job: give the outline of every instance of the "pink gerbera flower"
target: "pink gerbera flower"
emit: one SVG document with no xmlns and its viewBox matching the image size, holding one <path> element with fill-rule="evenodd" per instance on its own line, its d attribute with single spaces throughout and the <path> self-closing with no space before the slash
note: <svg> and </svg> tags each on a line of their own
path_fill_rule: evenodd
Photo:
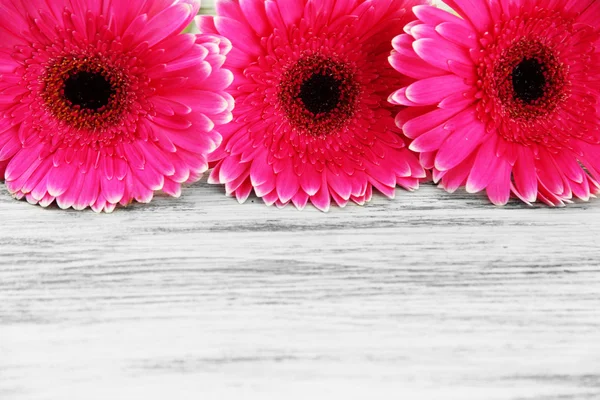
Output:
<svg viewBox="0 0 600 400">
<path fill-rule="evenodd" d="M 231 96 L 224 92 L 232 80 L 232 73 L 222 68 L 230 42 L 212 35 L 180 34 L 198 12 L 200 2 L 195 0 L 104 0 L 0 0 L 0 110 L 3 116 L 0 122 L 0 165 L 5 174 L 8 189 L 17 197 L 46 206 L 55 201 L 62 208 L 82 209 L 90 206 L 96 211 L 112 211 L 117 203 L 125 205 L 134 200 L 148 203 L 157 189 L 174 196 L 179 196 L 181 183 L 195 181 L 207 167 L 206 154 L 219 146 L 221 137 L 212 127 L 230 120 L 233 103 Z"/>
<path fill-rule="evenodd" d="M 433 179 L 450 192 L 464 185 L 471 194 L 485 189 L 493 204 L 506 204 L 511 192 L 527 203 L 539 200 L 551 205 L 562 205 L 574 197 L 585 200 L 598 191 L 600 172 L 600 0 L 447 0 L 460 17 L 430 6 L 420 6 L 413 9 L 419 20 L 406 25 L 405 34 L 396 37 L 393 43 L 395 50 L 389 61 L 398 70 L 416 81 L 391 95 L 392 103 L 411 106 L 398 114 L 397 121 L 407 136 L 414 139 L 410 148 L 419 152 L 423 166 L 433 169 Z"/>
<path fill-rule="evenodd" d="M 231 91 L 236 102 L 233 121 L 221 131 L 224 138 L 221 147 L 210 156 L 216 165 L 210 176 L 210 183 L 224 183 L 227 193 L 235 195 L 240 202 L 245 201 L 252 190 L 268 204 L 282 206 L 290 202 L 302 209 L 309 201 L 321 210 L 328 210 L 332 199 L 340 206 L 346 205 L 350 200 L 362 204 L 370 199 L 373 187 L 392 198 L 396 184 L 408 189 L 417 189 L 418 182 L 425 174 L 416 157 L 407 148 L 394 121 L 393 110 L 386 100 L 393 87 L 404 82 L 402 75 L 393 70 L 387 61 L 391 48 L 391 39 L 400 32 L 405 22 L 415 17 L 409 10 L 417 1 L 393 0 L 324 0 L 320 1 L 306 0 L 229 0 L 216 2 L 217 17 L 199 17 L 198 22 L 201 31 L 222 34 L 232 40 L 233 50 L 225 65 L 232 70 L 235 76 Z"/>
</svg>

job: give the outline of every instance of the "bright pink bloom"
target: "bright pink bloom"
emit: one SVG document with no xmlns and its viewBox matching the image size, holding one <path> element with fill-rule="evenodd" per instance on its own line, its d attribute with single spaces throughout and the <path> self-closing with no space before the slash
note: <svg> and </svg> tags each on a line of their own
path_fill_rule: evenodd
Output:
<svg viewBox="0 0 600 400">
<path fill-rule="evenodd" d="M 507 203 L 511 193 L 528 203 L 538 200 L 551 205 L 562 205 L 574 197 L 585 200 L 599 190 L 600 169 L 600 0 L 446 0 L 461 18 L 431 6 L 420 6 L 413 9 L 418 19 L 405 27 L 406 33 L 395 38 L 391 64 L 399 71 L 414 78 L 415 82 L 395 92 L 390 99 L 394 104 L 412 106 L 398 113 L 397 123 L 412 140 L 411 149 L 420 152 L 421 162 L 427 168 L 432 168 L 434 180 L 451 192 L 464 185 L 467 191 L 473 193 L 485 190 L 492 203 L 500 205 Z"/>
<path fill-rule="evenodd" d="M 230 121 L 233 101 L 225 91 L 232 80 L 232 73 L 222 68 L 230 43 L 213 35 L 179 34 L 193 19 L 199 8 L 199 0 L 0 0 L 0 111 L 4 117 L 0 122 L 0 164 L 9 190 L 17 197 L 46 206 L 55 201 L 62 208 L 84 209 L 89 206 L 96 211 L 112 211 L 118 203 L 125 205 L 133 201 L 150 202 L 156 189 L 177 197 L 182 183 L 196 180 L 207 167 L 206 155 L 220 144 L 221 136 L 212 127 Z"/>
<path fill-rule="evenodd" d="M 236 101 L 234 121 L 223 128 L 223 145 L 209 157 L 217 164 L 210 176 L 210 182 L 225 184 L 226 192 L 244 202 L 252 190 L 268 204 L 282 206 L 291 202 L 301 210 L 309 201 L 321 210 L 328 210 L 332 199 L 340 206 L 346 205 L 350 200 L 362 204 L 371 198 L 373 187 L 390 197 L 394 195 L 396 184 L 408 189 L 418 188 L 418 182 L 425 174 L 416 157 L 408 150 L 394 121 L 393 109 L 386 100 L 393 87 L 406 81 L 387 62 L 393 37 L 400 33 L 405 22 L 414 17 L 410 9 L 417 1 L 395 0 L 245 0 L 223 0 L 216 3 L 218 17 L 199 17 L 198 22 L 201 31 L 222 34 L 232 41 L 233 49 L 225 65 L 235 74 L 232 93 Z"/>
</svg>

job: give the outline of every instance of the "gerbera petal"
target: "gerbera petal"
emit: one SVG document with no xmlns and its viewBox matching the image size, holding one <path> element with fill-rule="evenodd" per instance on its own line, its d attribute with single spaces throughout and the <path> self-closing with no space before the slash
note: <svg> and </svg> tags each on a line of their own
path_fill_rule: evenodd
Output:
<svg viewBox="0 0 600 400">
<path fill-rule="evenodd" d="M 436 32 L 440 34 L 444 38 L 455 44 L 464 46 L 470 48 L 476 48 L 478 44 L 475 36 L 469 28 L 460 23 L 450 22 L 445 22 L 440 24 L 435 27 Z"/>
<path fill-rule="evenodd" d="M 324 212 L 328 212 L 330 208 L 331 202 L 331 196 L 328 188 L 326 184 L 322 184 L 320 189 L 315 195 L 310 197 L 311 203 L 318 209 Z"/>
<path fill-rule="evenodd" d="M 69 188 L 72 183 L 72 179 L 78 171 L 75 167 L 67 164 L 63 164 L 59 166 L 56 166 L 49 171 L 48 177 L 47 188 L 48 192 L 51 196 L 56 197 L 62 195 Z"/>
<path fill-rule="evenodd" d="M 447 191 L 451 193 L 455 192 L 456 190 L 465 185 L 467 179 L 472 168 L 474 160 L 474 155 L 472 154 L 457 166 L 456 167 L 443 172 L 445 173 L 439 185 Z"/>
<path fill-rule="evenodd" d="M 419 105 L 429 105 L 438 103 L 444 99 L 450 93 L 462 92 L 467 90 L 471 87 L 465 83 L 463 78 L 453 75 L 446 75 L 442 76 L 424 79 L 415 82 L 406 88 L 406 97 L 411 101 Z"/>
<path fill-rule="evenodd" d="M 23 175 L 38 158 L 39 160 L 39 154 L 43 147 L 42 142 L 32 147 L 27 148 L 26 151 L 23 150 L 17 153 L 11 160 L 6 169 L 5 176 L 6 181 L 13 181 Z"/>
<path fill-rule="evenodd" d="M 488 29 L 492 23 L 487 1 L 479 0 L 444 0 L 448 5 L 456 10 L 470 22 L 474 26 L 477 31 L 484 32 Z"/>
<path fill-rule="evenodd" d="M 515 186 L 521 197 L 526 201 L 531 203 L 535 201 L 537 197 L 538 191 L 537 174 L 533 155 L 530 149 L 527 149 L 519 147 L 519 154 L 513 172 L 513 177 L 515 182 Z"/>
<path fill-rule="evenodd" d="M 489 198 L 493 204 L 501 206 L 506 204 L 509 200 L 511 191 L 510 187 L 511 183 L 511 165 L 505 160 L 501 160 L 498 165 L 493 178 L 487 186 L 486 191 Z"/>
<path fill-rule="evenodd" d="M 594 187 L 590 185 L 590 178 L 586 176 L 582 182 L 571 182 L 571 187 L 573 194 L 580 199 L 584 201 L 588 201 L 592 195 L 592 187 Z"/>
<path fill-rule="evenodd" d="M 165 178 L 165 181 L 162 190 L 165 193 L 173 197 L 177 198 L 181 196 L 181 184 L 172 180 L 168 178 Z"/>
<path fill-rule="evenodd" d="M 435 168 L 441 171 L 449 170 L 455 167 L 468 157 L 472 152 L 476 150 L 486 136 L 485 126 L 476 120 L 474 113 L 466 113 L 463 119 L 455 121 L 458 127 L 451 135 L 449 135 L 440 147 L 435 160 Z"/>
<path fill-rule="evenodd" d="M 300 210 L 303 210 L 306 206 L 308 202 L 309 198 L 308 194 L 302 191 L 298 191 L 298 192 L 292 199 L 294 206 Z"/>
<path fill-rule="evenodd" d="M 299 179 L 302 189 L 310 196 L 314 196 L 318 192 L 321 187 L 321 177 L 322 173 L 318 172 L 313 166 L 308 166 L 300 177 Z"/>
<path fill-rule="evenodd" d="M 123 197 L 125 190 L 124 182 L 117 179 L 101 179 L 101 186 L 102 192 L 107 201 L 114 204 L 119 203 Z M 164 185 L 163 190 L 164 192 Z"/>
<path fill-rule="evenodd" d="M 226 17 L 215 17 L 214 21 L 215 27 L 219 33 L 226 37 L 231 38 L 237 37 L 237 35 L 243 35 L 247 39 L 244 41 L 237 42 L 231 55 L 246 58 L 249 55 L 259 55 L 261 52 L 261 46 L 253 40 L 254 34 L 250 26 L 242 22 Z"/>
<path fill-rule="evenodd" d="M 71 184 L 66 192 L 56 198 L 56 202 L 60 209 L 66 209 L 70 208 L 74 206 L 83 187 L 85 180 L 85 174 L 78 171 L 74 175 Z M 37 201 L 42 200 L 38 198 Z"/>
<path fill-rule="evenodd" d="M 427 38 L 417 40 L 413 43 L 413 47 L 417 55 L 435 67 L 451 72 L 448 63 L 451 61 L 469 66 L 472 62 L 467 52 L 462 48 L 445 40 L 436 40 Z"/>
<path fill-rule="evenodd" d="M 479 148 L 474 164 L 467 181 L 466 188 L 467 192 L 472 193 L 476 193 L 486 188 L 488 185 L 494 178 L 498 168 L 501 163 L 501 158 L 496 155 L 496 150 L 497 138 L 492 137 Z"/>
<path fill-rule="evenodd" d="M 96 200 L 100 191 L 100 184 L 98 180 L 98 176 L 97 171 L 93 169 L 86 172 L 83 185 L 81 190 L 73 206 L 75 209 L 82 210 L 86 208 L 91 206 Z"/>
<path fill-rule="evenodd" d="M 247 178 L 235 191 L 235 195 L 239 203 L 243 203 L 247 200 L 251 193 L 253 189 L 253 187 L 251 183 Z"/>
<path fill-rule="evenodd" d="M 269 26 L 266 15 L 264 5 L 264 0 L 240 0 L 239 3 L 240 7 L 248 22 L 251 22 L 251 26 L 254 31 L 260 36 L 267 36 L 268 34 Z"/>
<path fill-rule="evenodd" d="M 290 201 L 294 195 L 298 192 L 299 188 L 299 183 L 298 176 L 294 172 L 292 168 L 286 168 L 277 174 L 276 180 L 277 178 L 276 187 L 277 193 L 281 202 L 286 203 Z"/>
<path fill-rule="evenodd" d="M 347 202 L 350 197 L 352 193 L 352 186 L 347 177 L 340 174 L 328 173 L 327 176 L 327 181 L 332 193 L 336 193 L 339 197 Z"/>
<path fill-rule="evenodd" d="M 428 25 L 435 26 L 439 25 L 446 22 L 451 22 L 459 25 L 463 25 L 466 23 L 458 17 L 436 6 L 430 5 L 419 5 L 412 8 L 412 10 L 417 18 L 421 21 Z"/>
<path fill-rule="evenodd" d="M 415 117 L 406 122 L 401 126 L 406 136 L 410 138 L 416 138 L 428 131 L 438 127 L 455 115 L 462 111 L 462 108 L 452 108 L 448 109 L 434 109 L 434 110 Z"/>
<path fill-rule="evenodd" d="M 180 33 L 191 20 L 197 11 L 189 4 L 179 2 L 161 11 L 144 25 L 144 29 L 138 33 L 139 37 L 137 40 L 146 42 L 151 47 L 170 36 Z"/>
<path fill-rule="evenodd" d="M 552 155 L 544 152 L 536 159 L 536 168 L 538 172 L 538 178 L 541 184 L 543 184 L 548 190 L 557 195 L 562 195 L 565 190 L 564 181 L 562 172 L 557 168 Z"/>
<path fill-rule="evenodd" d="M 220 164 L 220 168 L 218 178 L 219 182 L 227 183 L 232 181 L 243 175 L 247 175 L 249 165 L 245 163 L 241 163 L 240 160 L 233 157 L 225 159 Z"/>
<path fill-rule="evenodd" d="M 585 9 L 582 13 L 580 17 L 580 22 L 586 24 L 592 25 L 597 24 L 598 16 L 600 13 L 600 3 L 595 0 L 588 0 L 580 2 L 582 5 L 587 3 Z"/>
</svg>

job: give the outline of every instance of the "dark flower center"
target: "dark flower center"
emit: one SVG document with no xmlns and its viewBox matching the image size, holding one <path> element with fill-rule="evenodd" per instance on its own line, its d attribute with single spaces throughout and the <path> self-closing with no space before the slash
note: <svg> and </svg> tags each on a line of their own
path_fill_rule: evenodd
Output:
<svg viewBox="0 0 600 400">
<path fill-rule="evenodd" d="M 313 74 L 306 80 L 302 84 L 300 88 L 299 97 L 308 111 L 316 115 L 333 111 L 338 105 L 340 101 L 341 91 L 340 87 L 343 82 L 330 75 L 326 75 L 320 72 Z"/>
<path fill-rule="evenodd" d="M 108 79 L 99 72 L 78 71 L 68 77 L 64 83 L 64 96 L 73 106 L 77 106 L 83 109 L 97 111 L 108 105 L 111 97 L 116 92 Z"/>
<path fill-rule="evenodd" d="M 547 119 L 565 99 L 568 94 L 567 74 L 568 70 L 557 56 L 556 50 L 538 41 L 523 38 L 506 45 L 507 49 L 498 55 L 494 54 L 480 67 L 483 78 L 482 85 L 486 90 L 492 104 L 483 101 L 480 108 L 482 119 L 486 119 L 492 107 L 504 117 L 514 121 L 521 121 L 526 124 Z M 509 132 L 508 137 L 514 138 L 513 134 Z"/>
<path fill-rule="evenodd" d="M 544 65 L 534 58 L 525 58 L 512 70 L 512 83 L 515 95 L 515 97 L 525 103 L 529 104 L 543 97 L 545 93 L 546 80 L 544 72 Z"/>
<path fill-rule="evenodd" d="M 360 92 L 360 87 L 355 74 L 353 65 L 342 61 L 323 56 L 319 54 L 311 54 L 301 58 L 293 65 L 283 72 L 279 87 L 279 104 L 293 130 L 313 136 L 324 137 L 346 126 L 353 118 L 357 109 Z"/>
<path fill-rule="evenodd" d="M 125 72 L 122 68 L 111 65 L 110 61 L 100 56 L 78 57 L 69 55 L 60 58 L 47 65 L 43 80 L 44 86 L 41 93 L 45 109 L 56 119 L 77 130 L 85 130 L 97 132 L 111 131 L 116 127 L 122 126 L 123 119 L 130 116 L 131 99 L 130 94 L 135 87 L 130 80 L 136 76 Z"/>
</svg>

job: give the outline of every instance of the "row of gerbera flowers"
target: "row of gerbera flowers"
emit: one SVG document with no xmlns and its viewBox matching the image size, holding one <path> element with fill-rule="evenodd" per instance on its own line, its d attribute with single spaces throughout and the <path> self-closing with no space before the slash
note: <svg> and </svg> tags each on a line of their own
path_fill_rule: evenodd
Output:
<svg viewBox="0 0 600 400">
<path fill-rule="evenodd" d="M 396 185 L 411 190 L 430 177 L 448 192 L 463 187 L 473 193 L 485 190 L 492 203 L 505 204 L 512 194 L 523 201 L 562 205 L 576 198 L 586 200 L 600 189 L 600 0 L 447 0 L 453 14 L 416 0 L 217 0 L 217 15 L 196 17 L 199 34 L 181 33 L 195 18 L 201 3 L 195 0 L 0 0 L 0 171 L 14 197 L 45 206 L 57 202 L 58 207 L 112 211 L 116 205 L 150 201 L 157 190 L 178 197 L 182 184 L 196 181 L 211 166 L 209 182 L 223 184 L 227 193 L 244 202 L 253 191 L 268 204 L 304 206 L 309 202 L 321 210 L 351 201 L 362 204 L 370 199 L 374 189 L 392 198 Z"/>
</svg>

